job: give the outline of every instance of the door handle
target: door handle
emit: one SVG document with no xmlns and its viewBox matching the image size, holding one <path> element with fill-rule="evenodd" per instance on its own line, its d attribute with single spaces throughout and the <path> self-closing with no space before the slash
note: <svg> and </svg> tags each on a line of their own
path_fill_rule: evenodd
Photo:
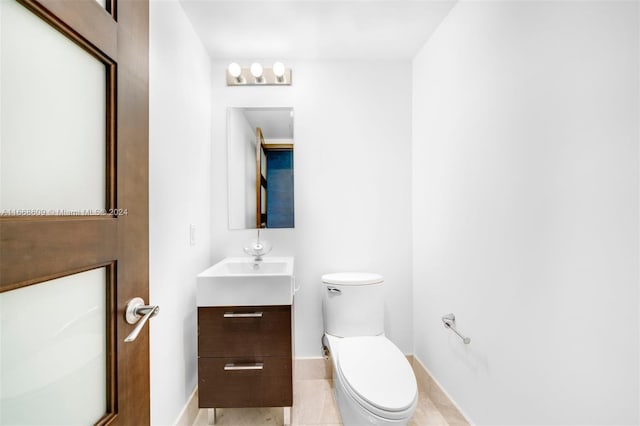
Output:
<svg viewBox="0 0 640 426">
<path fill-rule="evenodd" d="M 128 343 L 134 341 L 138 336 L 143 327 L 148 320 L 159 313 L 159 306 L 155 305 L 145 305 L 143 298 L 137 297 L 132 299 L 127 303 L 125 313 L 125 320 L 130 324 L 137 324 L 133 331 L 123 340 Z"/>
</svg>

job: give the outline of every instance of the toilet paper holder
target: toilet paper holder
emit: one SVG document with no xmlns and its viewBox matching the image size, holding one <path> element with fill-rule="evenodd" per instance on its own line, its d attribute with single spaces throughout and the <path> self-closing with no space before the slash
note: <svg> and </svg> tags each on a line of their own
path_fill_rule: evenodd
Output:
<svg viewBox="0 0 640 426">
<path fill-rule="evenodd" d="M 451 330 L 459 336 L 462 340 L 464 344 L 469 344 L 471 340 L 470 338 L 463 335 L 456 329 L 455 324 L 455 315 L 452 313 L 448 313 L 450 314 L 447 314 L 442 317 L 442 321 L 444 324 L 445 328 L 451 329 Z"/>
</svg>

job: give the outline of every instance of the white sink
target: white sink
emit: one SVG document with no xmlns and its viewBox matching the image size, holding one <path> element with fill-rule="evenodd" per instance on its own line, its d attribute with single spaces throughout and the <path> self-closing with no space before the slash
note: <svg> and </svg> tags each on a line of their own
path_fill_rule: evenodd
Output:
<svg viewBox="0 0 640 426">
<path fill-rule="evenodd" d="M 230 257 L 222 260 L 204 271 L 197 276 L 197 306 L 245 306 L 268 305 L 292 305 L 294 290 L 294 257 L 264 257 L 262 261 L 256 262 L 250 257 Z"/>
</svg>

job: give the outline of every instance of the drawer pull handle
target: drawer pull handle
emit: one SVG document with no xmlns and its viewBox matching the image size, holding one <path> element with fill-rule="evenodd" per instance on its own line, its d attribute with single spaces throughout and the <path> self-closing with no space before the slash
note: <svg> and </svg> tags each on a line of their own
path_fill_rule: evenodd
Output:
<svg viewBox="0 0 640 426">
<path fill-rule="evenodd" d="M 245 370 L 263 370 L 265 364 L 261 363 L 247 364 L 241 364 L 237 365 L 233 363 L 229 363 L 224 366 L 224 370 L 226 371 Z"/>
<path fill-rule="evenodd" d="M 263 316 L 263 312 L 251 312 L 243 313 L 225 312 L 224 314 L 224 318 L 260 318 Z"/>
</svg>

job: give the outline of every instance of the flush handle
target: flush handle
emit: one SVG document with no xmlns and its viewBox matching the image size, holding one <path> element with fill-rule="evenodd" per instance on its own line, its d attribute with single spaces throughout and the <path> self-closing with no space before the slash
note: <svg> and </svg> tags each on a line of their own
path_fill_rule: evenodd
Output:
<svg viewBox="0 0 640 426">
<path fill-rule="evenodd" d="M 341 294 L 341 290 L 337 288 L 333 287 L 327 287 L 327 291 L 331 292 L 329 293 Z"/>
</svg>

